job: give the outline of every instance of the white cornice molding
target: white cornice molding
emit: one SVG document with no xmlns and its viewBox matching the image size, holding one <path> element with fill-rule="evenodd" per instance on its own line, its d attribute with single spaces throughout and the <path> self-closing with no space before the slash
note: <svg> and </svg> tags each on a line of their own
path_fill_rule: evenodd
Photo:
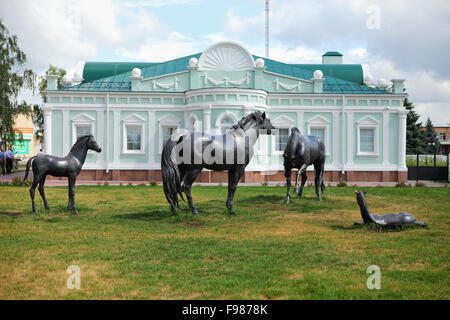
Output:
<svg viewBox="0 0 450 320">
<path fill-rule="evenodd" d="M 152 80 L 156 80 L 157 79 L 168 77 L 185 73 L 189 73 L 189 70 L 185 70 L 187 71 L 183 71 L 167 74 L 161 75 L 153 77 L 142 79 L 141 82 Z"/>
</svg>

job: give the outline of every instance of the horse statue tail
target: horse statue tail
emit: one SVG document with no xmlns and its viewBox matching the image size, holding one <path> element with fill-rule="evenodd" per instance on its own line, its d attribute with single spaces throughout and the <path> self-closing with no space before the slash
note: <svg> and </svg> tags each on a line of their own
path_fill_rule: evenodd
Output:
<svg viewBox="0 0 450 320">
<path fill-rule="evenodd" d="M 23 180 L 25 181 L 26 180 L 28 176 L 31 163 L 34 159 L 35 158 L 37 157 L 35 156 L 31 157 L 27 162 L 26 166 L 26 170 L 25 175 Z"/>
<path fill-rule="evenodd" d="M 183 136 L 177 141 L 173 141 L 171 138 L 167 141 L 163 148 L 161 159 L 161 168 L 162 172 L 163 188 L 165 196 L 167 200 L 171 206 L 172 210 L 175 210 L 175 205 L 179 208 L 178 193 L 184 202 L 185 201 L 183 197 L 182 192 L 180 177 L 180 173 L 177 164 L 173 161 L 172 156 L 172 151 L 177 144 L 182 141 Z"/>
<path fill-rule="evenodd" d="M 291 134 L 289 136 L 287 140 L 285 149 L 283 155 L 283 156 L 286 160 L 287 157 L 288 159 L 292 158 L 293 150 L 292 151 L 293 140 L 295 136 L 296 133 L 300 133 L 299 129 L 295 127 L 294 126 L 291 130 Z"/>
</svg>

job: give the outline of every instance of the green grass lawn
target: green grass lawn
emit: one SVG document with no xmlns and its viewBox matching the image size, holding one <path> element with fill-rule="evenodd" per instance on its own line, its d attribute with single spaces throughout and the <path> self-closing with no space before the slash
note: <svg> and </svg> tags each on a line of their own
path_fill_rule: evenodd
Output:
<svg viewBox="0 0 450 320">
<path fill-rule="evenodd" d="M 46 188 L 47 198 L 52 210 L 45 212 L 37 190 L 36 195 L 39 213 L 33 215 L 27 187 L 0 186 L 0 299 L 450 299 L 449 258 L 450 189 L 422 187 L 384 188 L 380 187 L 368 188 L 367 200 L 370 211 L 379 214 L 406 211 L 427 222 L 430 227 L 380 232 L 373 228 L 352 226 L 361 218 L 352 187 L 327 187 L 322 203 L 316 200 L 313 187 L 306 187 L 303 199 L 293 199 L 288 207 L 284 202 L 285 187 L 238 187 L 235 200 L 235 215 L 228 213 L 225 207 L 227 187 L 193 187 L 193 197 L 202 216 L 193 217 L 184 202 L 177 215 L 171 214 L 160 186 L 77 186 L 76 201 L 80 213 L 75 215 L 64 210 L 67 204 L 67 188 L 60 187 Z M 81 290 L 68 290 L 66 268 L 73 263 L 81 268 Z M 381 290 L 368 290 L 366 268 L 377 264 L 381 270 Z"/>
</svg>

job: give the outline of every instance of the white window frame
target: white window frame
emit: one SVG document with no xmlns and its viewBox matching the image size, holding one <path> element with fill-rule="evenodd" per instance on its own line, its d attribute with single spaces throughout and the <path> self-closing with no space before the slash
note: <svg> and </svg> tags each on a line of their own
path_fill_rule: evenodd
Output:
<svg viewBox="0 0 450 320">
<path fill-rule="evenodd" d="M 357 121 L 357 156 L 379 156 L 379 136 L 378 138 L 379 132 L 379 122 L 375 119 L 369 116 L 367 116 Z M 373 129 L 374 131 L 374 151 L 372 152 L 362 152 L 360 148 L 361 147 L 360 142 L 360 133 L 361 129 Z"/>
<path fill-rule="evenodd" d="M 220 135 L 222 134 L 222 128 L 221 123 L 223 119 L 228 117 L 229 118 L 235 123 L 233 124 L 237 124 L 239 120 L 237 118 L 235 115 L 227 111 L 225 111 L 217 118 L 216 123 L 216 133 Z"/>
<path fill-rule="evenodd" d="M 131 114 L 131 115 L 127 117 L 122 120 L 122 154 L 144 154 L 145 139 L 144 130 L 145 119 L 135 114 Z M 127 128 L 130 127 L 139 127 L 141 132 L 141 142 L 140 149 L 138 150 L 128 150 L 127 145 Z"/>
<path fill-rule="evenodd" d="M 162 152 L 163 146 L 163 128 L 170 128 L 179 129 L 180 127 L 180 120 L 177 118 L 171 115 L 167 115 L 159 120 L 159 145 L 158 152 L 161 156 Z"/>
<path fill-rule="evenodd" d="M 272 125 L 277 129 L 288 129 L 288 136 L 290 135 L 290 131 L 295 125 L 295 121 L 288 117 L 284 115 L 281 115 L 275 119 L 273 120 L 275 121 L 271 121 Z M 274 155 L 282 155 L 284 152 L 284 150 L 280 151 L 276 151 L 275 147 L 277 136 L 278 135 L 271 135 L 271 154 Z"/>
<path fill-rule="evenodd" d="M 330 151 L 329 125 L 329 121 L 323 117 L 319 115 L 318 115 L 307 121 L 307 129 L 308 135 L 311 135 L 311 129 L 323 129 L 324 131 L 324 139 L 323 143 L 325 144 L 326 157 L 330 155 L 329 149 Z"/>
<path fill-rule="evenodd" d="M 91 128 L 91 133 L 94 138 L 94 140 L 96 136 L 94 122 L 95 124 L 95 119 L 89 116 L 84 113 L 82 113 L 72 119 L 72 146 L 74 145 L 77 140 L 77 127 L 86 126 L 90 126 Z M 88 150 L 88 153 L 96 153 L 92 150 Z"/>
</svg>

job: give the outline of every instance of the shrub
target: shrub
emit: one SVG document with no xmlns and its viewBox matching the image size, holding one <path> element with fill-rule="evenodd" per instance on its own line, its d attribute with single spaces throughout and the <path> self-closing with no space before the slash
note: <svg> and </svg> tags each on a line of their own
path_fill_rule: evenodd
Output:
<svg viewBox="0 0 450 320">
<path fill-rule="evenodd" d="M 405 182 L 399 182 L 394 186 L 397 187 L 406 187 L 406 186 Z"/>
<path fill-rule="evenodd" d="M 425 184 L 422 182 L 416 182 L 415 186 L 418 187 L 425 187 Z"/>
<path fill-rule="evenodd" d="M 261 186 L 265 186 L 264 187 L 268 186 L 268 182 L 266 181 L 262 182 L 261 181 Z"/>
<path fill-rule="evenodd" d="M 106 186 L 110 185 L 109 184 L 106 180 L 103 185 Z"/>
<path fill-rule="evenodd" d="M 151 186 L 157 186 L 157 182 L 154 180 L 153 179 L 150 183 Z"/>
<path fill-rule="evenodd" d="M 342 181 L 344 180 L 340 181 L 339 181 L 337 185 L 339 187 L 346 187 L 347 185 L 346 181 Z"/>
</svg>

